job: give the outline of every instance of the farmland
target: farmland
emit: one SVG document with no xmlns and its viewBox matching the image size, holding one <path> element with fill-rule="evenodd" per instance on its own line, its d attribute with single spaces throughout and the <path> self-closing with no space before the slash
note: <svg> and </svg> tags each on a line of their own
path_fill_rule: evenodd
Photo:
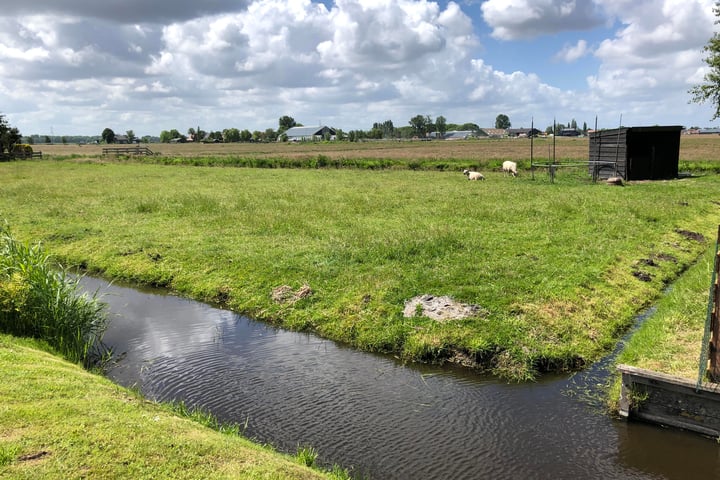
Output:
<svg viewBox="0 0 720 480">
<path fill-rule="evenodd" d="M 159 145 L 163 158 L 187 159 L 177 163 L 191 165 L 199 159 L 228 157 L 389 159 L 401 163 L 426 159 L 446 167 L 409 171 L 403 167 L 382 170 L 336 169 L 178 168 L 99 156 L 95 146 L 39 146 L 50 160 L 0 163 L 0 215 L 22 241 L 41 241 L 62 263 L 111 277 L 162 286 L 186 296 L 215 303 L 288 328 L 311 331 L 365 350 L 391 352 L 408 360 L 457 362 L 516 379 L 531 378 L 543 371 L 579 368 L 608 352 L 641 309 L 659 299 L 665 287 L 706 251 L 718 224 L 720 179 L 711 173 L 665 182 L 638 182 L 622 188 L 590 183 L 579 173 L 559 175 L 553 185 L 542 175 L 533 180 L 526 170 L 516 179 L 497 173 L 494 162 L 511 158 L 528 165 L 529 139 L 455 142 L 412 142 L 353 144 L 307 144 Z M 445 295 L 479 307 L 477 316 L 447 323 L 401 315 L 405 301 L 420 294 Z M 718 138 L 682 139 L 681 162 L 711 170 L 719 162 L 713 150 Z M 586 139 L 557 139 L 556 158 L 587 157 Z M 294 302 L 275 302 L 271 292 L 282 285 L 297 291 L 306 285 L 313 293 Z M 469 182 L 456 170 L 475 164 L 487 167 L 486 182 Z M 542 139 L 534 144 L 545 151 L 552 143 Z"/>
</svg>

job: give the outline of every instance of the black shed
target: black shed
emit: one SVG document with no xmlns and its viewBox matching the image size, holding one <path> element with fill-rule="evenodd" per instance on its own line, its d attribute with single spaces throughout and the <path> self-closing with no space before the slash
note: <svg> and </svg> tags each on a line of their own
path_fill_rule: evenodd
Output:
<svg viewBox="0 0 720 480">
<path fill-rule="evenodd" d="M 589 143 L 589 173 L 596 179 L 605 179 L 615 176 L 619 176 L 626 180 L 653 180 L 678 178 L 678 170 L 681 126 L 655 126 L 651 127 L 629 127 L 591 132 Z"/>
</svg>

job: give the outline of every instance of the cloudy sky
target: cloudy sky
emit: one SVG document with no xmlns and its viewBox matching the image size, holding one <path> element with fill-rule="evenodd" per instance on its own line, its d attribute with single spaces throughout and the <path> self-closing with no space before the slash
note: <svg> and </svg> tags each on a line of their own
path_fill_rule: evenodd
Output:
<svg viewBox="0 0 720 480">
<path fill-rule="evenodd" d="M 185 133 L 190 127 L 213 131 L 233 127 L 252 131 L 278 127 L 278 118 L 287 114 L 303 125 L 328 125 L 345 130 L 369 130 L 374 122 L 390 121 L 404 127 L 414 115 L 444 116 L 449 123 L 471 122 L 491 128 L 498 114 L 507 114 L 514 127 L 540 127 L 576 120 L 579 125 L 606 127 L 652 125 L 714 126 L 711 105 L 689 104 L 688 88 L 701 82 L 706 71 L 702 48 L 717 29 L 712 0 L 345 0 L 0 0 L 0 112 L 24 134 L 97 135 L 107 126 L 120 134 L 132 129 L 137 136 L 154 135 L 173 128 Z"/>
</svg>

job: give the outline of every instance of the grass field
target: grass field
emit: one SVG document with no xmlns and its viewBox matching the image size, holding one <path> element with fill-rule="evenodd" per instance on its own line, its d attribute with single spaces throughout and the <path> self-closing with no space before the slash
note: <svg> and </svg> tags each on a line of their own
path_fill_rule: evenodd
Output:
<svg viewBox="0 0 720 480">
<path fill-rule="evenodd" d="M 482 139 L 471 141 L 381 141 L 357 143 L 339 142 L 287 144 L 283 143 L 180 144 L 146 144 L 149 148 L 162 157 L 171 158 L 217 158 L 238 157 L 246 159 L 266 160 L 279 158 L 288 159 L 304 159 L 322 156 L 330 160 L 393 160 L 401 163 L 418 162 L 431 165 L 446 164 L 463 168 L 467 166 L 496 166 L 504 160 L 513 160 L 529 167 L 531 155 L 531 140 L 526 138 L 513 139 Z M 532 155 L 536 162 L 547 163 L 552 157 L 558 161 L 588 160 L 588 138 L 559 137 L 555 140 L 544 138 L 535 139 L 532 143 Z M 682 170 L 708 163 L 714 168 L 720 168 L 720 136 L 681 136 L 680 162 Z M 102 155 L 103 145 L 55 145 L 37 145 L 33 148 L 52 158 L 85 157 L 95 158 Z"/>
<path fill-rule="evenodd" d="M 85 157 L 74 160 L 0 163 L 0 218 L 7 220 L 18 239 L 41 242 L 64 263 L 110 276 L 167 287 L 189 297 L 221 304 L 254 317 L 296 329 L 307 329 L 366 350 L 394 352 L 409 360 L 454 361 L 485 367 L 512 378 L 530 378 L 539 371 L 577 368 L 606 353 L 630 324 L 635 313 L 660 297 L 664 287 L 705 252 L 716 229 L 720 210 L 720 177 L 709 175 L 664 182 L 638 182 L 622 188 L 591 183 L 576 173 L 560 174 L 553 185 L 544 176 L 532 180 L 526 171 L 517 180 L 489 170 L 486 182 L 469 182 L 457 171 L 193 168 L 144 165 Z M 402 317 L 404 301 L 421 294 L 446 295 L 482 307 L 480 316 L 441 324 L 423 317 Z M 313 294 L 294 303 L 275 303 L 271 291 L 285 284 L 296 290 L 308 284 Z M 432 142 L 418 142 L 407 148 L 432 148 Z M 464 162 L 454 156 L 441 161 Z"/>
</svg>

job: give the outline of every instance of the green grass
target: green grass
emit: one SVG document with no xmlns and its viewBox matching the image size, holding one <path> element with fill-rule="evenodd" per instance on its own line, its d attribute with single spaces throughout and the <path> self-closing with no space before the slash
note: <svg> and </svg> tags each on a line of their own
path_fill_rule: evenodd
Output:
<svg viewBox="0 0 720 480">
<path fill-rule="evenodd" d="M 346 471 L 336 466 L 332 472 L 324 473 L 299 464 L 295 458 L 255 444 L 231 431 L 222 433 L 174 413 L 170 407 L 145 400 L 133 392 L 36 348 L 33 342 L 0 334 L 0 424 L 0 477 L 4 479 L 56 479 L 81 478 L 104 479 L 130 478 L 137 479 L 290 479 L 349 478 Z"/>
<path fill-rule="evenodd" d="M 713 241 L 703 256 L 673 284 L 672 289 L 658 302 L 656 311 L 650 315 L 627 342 L 617 359 L 617 363 L 622 363 L 691 379 L 697 379 L 705 323 L 707 316 L 708 301 L 716 243 Z"/>
<path fill-rule="evenodd" d="M 560 172 L 552 185 L 542 173 L 532 180 L 526 171 L 515 179 L 490 171 L 485 182 L 468 182 L 458 171 L 250 169 L 41 161 L 0 165 L 0 214 L 23 240 L 38 240 L 64 263 L 113 277 L 166 287 L 199 300 L 219 303 L 240 312 L 293 329 L 307 329 L 365 350 L 394 352 L 409 360 L 440 361 L 460 357 L 512 378 L 530 378 L 539 371 L 577 368 L 606 354 L 631 323 L 635 313 L 659 298 L 665 286 L 705 251 L 708 242 L 686 232 L 713 237 L 720 212 L 720 177 L 707 176 L 662 182 L 638 182 L 623 188 L 591 183 L 575 171 Z M 482 306 L 487 315 L 440 324 L 423 317 L 403 318 L 404 301 L 427 292 Z M 296 302 L 279 304 L 271 300 L 272 289 L 285 284 L 297 289 L 307 283 L 314 293 Z"/>
</svg>

